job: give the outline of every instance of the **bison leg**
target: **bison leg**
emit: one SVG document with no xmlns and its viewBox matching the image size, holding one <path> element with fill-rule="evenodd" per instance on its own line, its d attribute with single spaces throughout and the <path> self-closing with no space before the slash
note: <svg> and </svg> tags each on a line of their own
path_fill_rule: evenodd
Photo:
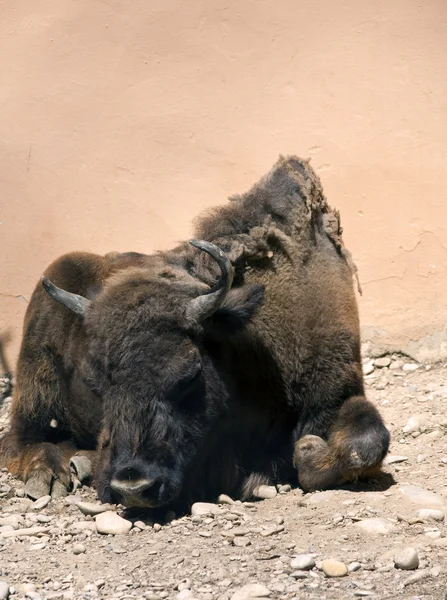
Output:
<svg viewBox="0 0 447 600">
<path fill-rule="evenodd" d="M 358 479 L 371 477 L 378 474 L 389 447 L 389 433 L 375 407 L 363 397 L 359 396 L 349 399 L 343 404 L 331 429 L 327 441 L 318 436 L 312 435 L 305 435 L 295 443 L 294 463 L 298 471 L 299 484 L 306 490 L 323 489 Z"/>
<path fill-rule="evenodd" d="M 91 461 L 96 453 L 88 451 L 78 451 L 74 445 L 68 442 L 64 442 L 57 444 L 44 442 L 22 445 L 14 434 L 10 432 L 3 438 L 1 446 L 1 466 L 6 466 L 10 473 L 25 481 L 25 491 L 27 495 L 34 499 L 47 495 L 54 497 L 61 497 L 66 495 L 79 481 L 88 478 L 92 473 Z"/>
</svg>

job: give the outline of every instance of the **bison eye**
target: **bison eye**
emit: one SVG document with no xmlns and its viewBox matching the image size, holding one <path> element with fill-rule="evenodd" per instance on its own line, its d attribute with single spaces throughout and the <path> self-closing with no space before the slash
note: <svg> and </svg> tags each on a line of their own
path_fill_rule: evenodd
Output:
<svg viewBox="0 0 447 600">
<path fill-rule="evenodd" d="M 178 400 L 190 393 L 194 388 L 201 380 L 202 369 L 202 365 L 198 363 L 191 368 L 188 372 L 182 375 L 172 387 L 171 392 Z"/>
</svg>

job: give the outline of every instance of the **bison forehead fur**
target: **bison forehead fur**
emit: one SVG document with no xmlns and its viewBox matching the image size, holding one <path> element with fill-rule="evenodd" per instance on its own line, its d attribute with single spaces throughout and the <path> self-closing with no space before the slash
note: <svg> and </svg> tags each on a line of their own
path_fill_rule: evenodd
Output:
<svg viewBox="0 0 447 600">
<path fill-rule="evenodd" d="M 306 489 L 320 489 L 377 473 L 389 446 L 389 435 L 376 408 L 365 398 L 361 365 L 358 315 L 352 278 L 358 274 L 349 252 L 344 248 L 339 214 L 328 205 L 319 179 L 307 161 L 294 157 L 281 157 L 272 170 L 247 192 L 197 218 L 195 226 L 198 241 L 151 255 L 110 253 L 104 257 L 77 252 L 60 257 L 48 268 L 42 285 L 37 285 L 27 311 L 19 360 L 10 432 L 2 440 L 2 457 L 10 470 L 26 480 L 28 494 L 61 493 L 70 488 L 69 459 L 74 453 L 88 455 L 94 460 L 96 488 L 102 500 L 147 507 L 183 505 L 194 500 L 212 498 L 223 492 L 246 497 L 258 481 L 296 480 Z"/>
</svg>

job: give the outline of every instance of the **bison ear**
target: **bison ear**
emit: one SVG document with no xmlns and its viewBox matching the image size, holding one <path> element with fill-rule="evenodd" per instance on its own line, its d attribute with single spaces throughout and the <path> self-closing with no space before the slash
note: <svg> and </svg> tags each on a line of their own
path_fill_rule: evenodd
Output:
<svg viewBox="0 0 447 600">
<path fill-rule="evenodd" d="M 248 285 L 242 287 L 233 289 L 229 291 L 222 304 L 204 324 L 207 336 L 216 339 L 224 339 L 240 330 L 248 323 L 255 313 L 262 305 L 264 301 L 265 289 L 263 285 Z"/>
</svg>

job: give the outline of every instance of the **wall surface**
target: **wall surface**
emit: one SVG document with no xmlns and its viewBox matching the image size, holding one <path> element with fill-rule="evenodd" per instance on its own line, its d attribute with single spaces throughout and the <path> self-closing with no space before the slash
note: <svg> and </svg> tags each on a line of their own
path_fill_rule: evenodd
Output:
<svg viewBox="0 0 447 600">
<path fill-rule="evenodd" d="M 133 0 L 9 0 L 0 4 L 0 226 L 2 260 L 0 272 L 0 335 L 6 344 L 6 359 L 11 367 L 17 355 L 26 303 L 41 272 L 58 255 L 77 248 L 102 253 L 112 250 L 148 251 L 168 247 L 189 234 L 191 218 L 204 207 L 222 203 L 230 193 L 243 192 L 273 165 L 279 153 L 308 156 L 321 176 L 330 203 L 341 209 L 346 241 L 358 265 L 364 293 L 360 301 L 364 338 L 430 360 L 447 356 L 447 5 L 444 0 L 378 0 L 369 3 L 356 0 Z"/>
</svg>

